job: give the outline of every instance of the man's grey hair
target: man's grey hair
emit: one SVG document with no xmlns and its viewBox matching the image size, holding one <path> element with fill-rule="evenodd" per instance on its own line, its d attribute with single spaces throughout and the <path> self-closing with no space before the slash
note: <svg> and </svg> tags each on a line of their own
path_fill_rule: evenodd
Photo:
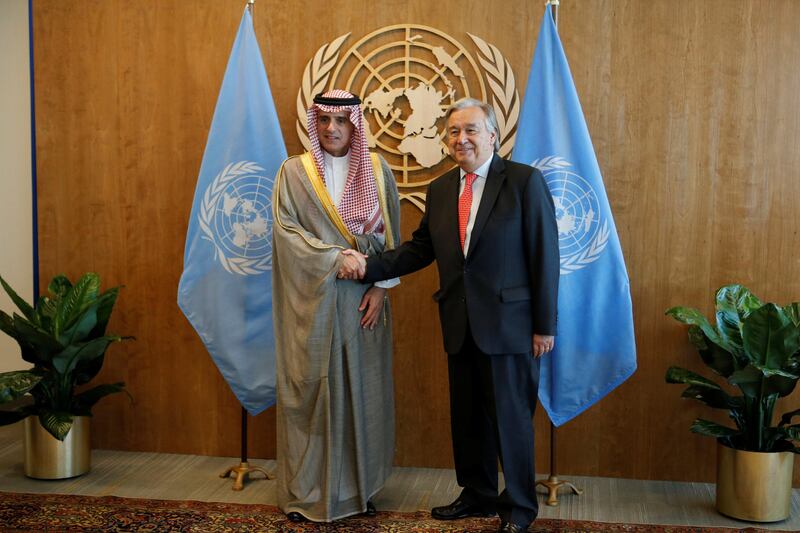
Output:
<svg viewBox="0 0 800 533">
<path fill-rule="evenodd" d="M 456 111 L 472 107 L 479 107 L 484 113 L 486 118 L 485 123 L 487 129 L 495 134 L 494 150 L 497 152 L 500 148 L 500 137 L 498 124 L 496 116 L 492 106 L 482 101 L 472 98 L 462 98 L 451 105 L 447 110 L 445 116 L 445 121 L 449 120 L 450 115 Z"/>
</svg>

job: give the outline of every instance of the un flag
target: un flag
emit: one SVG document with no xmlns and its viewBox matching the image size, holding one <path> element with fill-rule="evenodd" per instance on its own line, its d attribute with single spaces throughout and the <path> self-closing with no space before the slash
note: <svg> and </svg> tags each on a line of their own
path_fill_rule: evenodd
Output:
<svg viewBox="0 0 800 533">
<path fill-rule="evenodd" d="M 553 196 L 558 224 L 561 265 L 558 311 L 558 332 L 554 351 L 542 359 L 539 398 L 554 425 L 562 425 L 594 404 L 631 375 L 636 370 L 636 352 L 628 275 L 600 171 L 567 61 L 548 5 L 542 22 L 529 77 L 513 153 L 513 160 L 538 167 L 543 173 Z"/>
<path fill-rule="evenodd" d="M 275 403 L 275 355 L 272 319 L 271 270 L 272 263 L 271 234 L 272 229 L 271 200 L 272 184 L 282 162 L 287 155 L 259 47 L 255 35 L 250 11 L 245 9 L 227 66 L 215 110 L 198 178 L 186 239 L 183 273 L 178 287 L 178 304 L 200 337 L 221 373 L 244 408 L 253 416 Z"/>
</svg>

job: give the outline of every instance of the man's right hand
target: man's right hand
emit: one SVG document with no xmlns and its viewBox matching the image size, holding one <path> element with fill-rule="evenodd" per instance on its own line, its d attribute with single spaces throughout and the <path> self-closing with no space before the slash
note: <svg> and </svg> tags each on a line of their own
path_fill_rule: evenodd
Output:
<svg viewBox="0 0 800 533">
<path fill-rule="evenodd" d="M 337 275 L 338 279 L 358 280 L 364 277 L 366 270 L 366 258 L 367 256 L 353 249 L 347 249 L 342 251 L 343 261 Z"/>
<path fill-rule="evenodd" d="M 534 358 L 538 358 L 552 350 L 554 346 L 554 336 L 534 334 L 532 341 L 532 351 Z"/>
</svg>

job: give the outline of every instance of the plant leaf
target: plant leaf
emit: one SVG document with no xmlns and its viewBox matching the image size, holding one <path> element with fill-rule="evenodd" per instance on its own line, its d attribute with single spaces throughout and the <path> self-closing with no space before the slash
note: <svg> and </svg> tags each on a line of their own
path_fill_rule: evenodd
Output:
<svg viewBox="0 0 800 533">
<path fill-rule="evenodd" d="M 769 303 L 755 310 L 745 319 L 742 327 L 743 343 L 746 355 L 750 360 L 764 368 L 779 370 L 786 365 L 789 359 L 800 347 L 800 332 L 783 310 L 774 304 Z"/>
<path fill-rule="evenodd" d="M 12 401 L 23 396 L 39 383 L 42 378 L 42 376 L 30 371 L 13 371 L 11 372 L 0 373 L 0 404 Z"/>
<path fill-rule="evenodd" d="M 731 437 L 740 433 L 738 430 L 703 419 L 696 419 L 690 428 L 691 431 L 698 434 L 717 438 L 724 437 Z"/>
<path fill-rule="evenodd" d="M 720 386 L 712 381 L 698 374 L 683 368 L 673 366 L 669 368 L 666 374 L 665 379 L 667 383 L 682 383 L 714 390 L 721 390 Z"/>
<path fill-rule="evenodd" d="M 794 425 L 782 427 L 778 429 L 784 430 L 787 438 L 793 440 L 800 440 L 800 424 L 796 424 Z"/>
<path fill-rule="evenodd" d="M 788 305 L 783 308 L 784 311 L 789 317 L 796 326 L 800 327 L 800 302 L 795 302 Z"/>
<path fill-rule="evenodd" d="M 0 309 L 0 330 L 16 340 L 18 340 L 18 334 L 13 324 L 13 319 L 7 314 Z"/>
<path fill-rule="evenodd" d="M 123 381 L 118 383 L 99 385 L 75 395 L 74 404 L 76 414 L 88 415 L 91 409 L 99 400 L 108 395 L 125 391 Z"/>
<path fill-rule="evenodd" d="M 60 373 L 65 374 L 73 371 L 78 363 L 82 361 L 90 361 L 103 355 L 110 343 L 121 341 L 123 338 L 116 336 L 105 336 L 77 345 L 72 345 L 53 358 L 53 365 Z"/>
<path fill-rule="evenodd" d="M 672 317 L 676 320 L 683 323 L 699 327 L 710 341 L 729 351 L 731 351 L 720 336 L 718 332 L 698 310 L 693 308 L 679 306 L 668 309 L 665 314 Z"/>
<path fill-rule="evenodd" d="M 44 363 L 48 365 L 54 353 L 62 351 L 62 346 L 46 331 L 22 317 L 16 314 L 13 316 L 13 327 L 17 333 L 17 340 L 22 349 L 22 356 L 25 361 L 35 364 Z"/>
<path fill-rule="evenodd" d="M 758 398 L 761 393 L 761 383 L 763 378 L 763 374 L 757 368 L 752 365 L 748 366 L 733 373 L 728 379 L 730 383 L 737 386 L 741 389 L 745 396 L 752 398 Z"/>
<path fill-rule="evenodd" d="M 60 299 L 64 297 L 73 286 L 70 280 L 64 274 L 60 274 L 53 277 L 48 286 L 48 292 L 53 295 L 56 299 Z"/>
<path fill-rule="evenodd" d="M 95 302 L 87 308 L 83 309 L 79 317 L 73 324 L 63 331 L 59 339 L 62 345 L 68 345 L 83 341 L 90 336 L 90 332 L 94 329 L 97 323 L 97 306 Z"/>
<path fill-rule="evenodd" d="M 783 414 L 779 423 L 779 426 L 783 426 L 788 424 L 790 423 L 792 418 L 797 415 L 800 415 L 800 409 L 797 409 Z"/>
<path fill-rule="evenodd" d="M 73 416 L 67 413 L 58 412 L 47 410 L 43 410 L 38 417 L 41 424 L 51 435 L 60 441 L 64 441 L 72 426 Z"/>
<path fill-rule="evenodd" d="M 717 328 L 725 343 L 732 348 L 732 352 L 738 356 L 742 356 L 744 351 L 741 330 L 743 320 L 753 311 L 762 306 L 762 302 L 746 288 L 740 285 L 729 285 L 719 289 L 716 294 L 716 314 Z"/>
<path fill-rule="evenodd" d="M 40 296 L 40 297 L 36 305 L 36 311 L 37 319 L 36 324 L 42 329 L 49 332 L 52 332 L 53 324 L 56 312 L 56 302 L 46 296 Z"/>
<path fill-rule="evenodd" d="M 76 385 L 82 385 L 87 383 L 99 373 L 102 368 L 104 361 L 105 354 L 87 361 L 85 360 L 80 361 L 75 365 L 74 376 Z M 131 340 L 135 337 L 125 336 L 127 337 L 121 337 L 121 340 Z M 110 335 L 115 338 L 117 336 Z"/>
<path fill-rule="evenodd" d="M 20 297 L 18 295 L 7 283 L 0 275 L 0 283 L 12 301 L 29 321 L 35 321 L 35 313 L 33 307 Z"/>
<path fill-rule="evenodd" d="M 791 379 L 796 380 L 800 378 L 796 373 L 790 371 L 785 368 L 779 369 L 763 366 L 757 363 L 753 363 L 751 366 L 755 367 L 766 377 L 779 376 Z"/>
<path fill-rule="evenodd" d="M 759 449 L 754 451 L 765 452 L 773 452 L 794 451 L 794 447 L 790 441 L 798 439 L 796 435 L 800 435 L 797 429 L 800 429 L 800 426 L 787 426 L 783 427 L 769 427 L 765 429 L 765 436 L 763 446 Z"/>
<path fill-rule="evenodd" d="M 689 337 L 691 342 L 697 349 L 704 363 L 716 373 L 727 378 L 742 365 L 735 355 L 712 342 L 708 342 L 707 338 L 700 327 L 693 325 L 689 327 Z"/>
<path fill-rule="evenodd" d="M 75 366 L 74 374 L 75 384 L 78 385 L 82 385 L 87 383 L 99 373 L 104 363 L 105 354 L 100 356 L 89 361 L 79 361 Z"/>
<path fill-rule="evenodd" d="M 728 409 L 740 409 L 743 405 L 743 400 L 739 397 L 734 397 L 729 395 L 721 389 L 715 389 L 692 385 L 683 390 L 682 397 L 697 400 L 713 408 Z"/>
<path fill-rule="evenodd" d="M 0 426 L 8 425 L 13 424 L 29 416 L 27 413 L 19 411 L 6 411 L 0 410 Z"/>
<path fill-rule="evenodd" d="M 784 397 L 790 395 L 796 387 L 798 378 L 795 376 L 787 375 L 776 373 L 765 378 L 762 384 L 762 394 L 765 395 L 776 394 L 781 397 Z"/>
<path fill-rule="evenodd" d="M 96 318 L 97 318 L 95 328 L 90 332 L 90 337 L 100 337 L 106 335 L 106 328 L 121 287 L 114 287 L 107 290 L 98 297 L 97 305 Z"/>
<path fill-rule="evenodd" d="M 53 331 L 54 335 L 60 339 L 62 331 L 69 328 L 80 319 L 85 309 L 96 300 L 100 285 L 100 279 L 98 275 L 93 273 L 85 273 L 77 282 L 73 287 L 69 288 L 65 295 L 57 301 L 57 307 Z"/>
</svg>

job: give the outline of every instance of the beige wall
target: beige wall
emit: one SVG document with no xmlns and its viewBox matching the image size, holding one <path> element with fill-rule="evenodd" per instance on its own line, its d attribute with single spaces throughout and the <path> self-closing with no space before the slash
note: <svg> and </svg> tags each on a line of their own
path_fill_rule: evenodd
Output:
<svg viewBox="0 0 800 533">
<path fill-rule="evenodd" d="M 0 273 L 27 301 L 33 298 L 31 184 L 30 104 L 28 0 L 3 0 L 0 4 L 0 118 L 0 213 Z M 17 344 L 3 333 L 0 337 L 0 371 L 23 369 Z M 4 291 L 0 291 L 0 309 L 10 312 L 15 308 Z"/>
</svg>

